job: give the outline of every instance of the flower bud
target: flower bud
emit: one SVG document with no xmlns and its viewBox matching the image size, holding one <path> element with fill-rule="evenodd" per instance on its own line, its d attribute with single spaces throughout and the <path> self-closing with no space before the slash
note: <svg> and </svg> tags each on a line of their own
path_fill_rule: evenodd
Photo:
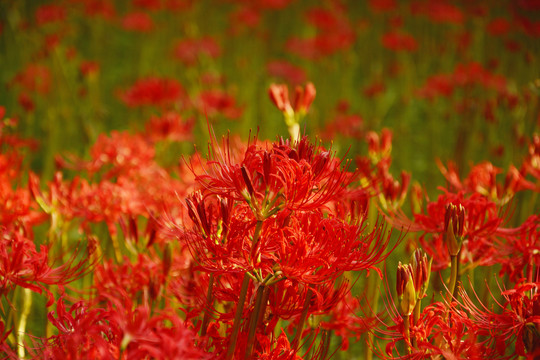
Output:
<svg viewBox="0 0 540 360">
<path fill-rule="evenodd" d="M 409 264 L 403 265 L 399 261 L 397 272 L 397 277 L 396 288 L 398 297 L 400 301 L 400 305 L 399 309 L 402 315 L 407 316 L 411 315 L 413 311 L 417 301 L 417 295 L 415 289 L 411 266 Z"/>
<path fill-rule="evenodd" d="M 425 297 L 427 288 L 429 284 L 429 281 L 431 269 L 432 259 L 428 261 L 427 256 L 422 249 L 416 249 L 411 258 L 412 275 L 414 280 L 414 285 L 416 293 L 418 299 Z"/>
<path fill-rule="evenodd" d="M 306 84 L 304 89 L 300 87 L 296 88 L 294 107 L 296 112 L 306 113 L 314 100 L 316 95 L 316 90 L 314 84 L 310 82 Z"/>
<path fill-rule="evenodd" d="M 290 102 L 289 98 L 288 87 L 284 84 L 271 84 L 269 90 L 269 95 L 271 100 L 274 104 L 281 112 L 285 113 L 289 113 L 293 111 Z"/>
<path fill-rule="evenodd" d="M 460 204 L 457 206 L 453 204 L 448 204 L 446 208 L 444 228 L 444 238 L 451 256 L 457 256 L 461 248 L 461 245 L 463 241 L 464 227 L 464 207 Z"/>
</svg>

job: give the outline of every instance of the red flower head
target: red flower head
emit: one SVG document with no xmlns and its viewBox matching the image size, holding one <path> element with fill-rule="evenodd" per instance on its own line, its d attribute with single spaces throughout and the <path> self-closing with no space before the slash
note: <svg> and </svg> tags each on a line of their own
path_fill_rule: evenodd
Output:
<svg viewBox="0 0 540 360">
<path fill-rule="evenodd" d="M 160 106 L 164 107 L 169 106 L 178 101 L 182 100 L 184 93 L 183 87 L 176 81 L 172 79 L 151 77 L 140 79 L 129 89 L 121 93 L 120 98 L 126 105 L 131 107 L 148 106 Z"/>
<path fill-rule="evenodd" d="M 339 199 L 345 192 L 347 186 L 355 180 L 356 175 L 347 171 L 349 163 L 343 164 L 343 160 L 336 159 L 331 152 L 311 144 L 306 137 L 293 145 L 282 140 L 273 144 L 270 149 L 264 148 L 255 141 L 245 151 L 242 158 L 233 160 L 227 139 L 220 148 L 214 136 L 210 148 L 211 157 L 207 162 L 209 171 L 197 176 L 197 181 L 210 192 L 227 198 L 246 201 L 258 219 L 263 219 L 283 209 L 296 210 L 306 210 L 319 208 Z"/>
<path fill-rule="evenodd" d="M 267 64 L 267 69 L 268 73 L 272 76 L 277 77 L 290 83 L 294 85 L 298 85 L 304 83 L 306 80 L 306 76 L 305 72 L 302 68 L 294 66 L 294 65 L 286 61 L 272 61 Z"/>
<path fill-rule="evenodd" d="M 476 265 L 487 265 L 496 262 L 495 251 L 492 245 L 494 239 L 505 220 L 504 215 L 499 214 L 495 203 L 478 194 L 467 196 L 461 192 L 456 194 L 448 192 L 439 196 L 438 201 L 427 203 L 426 214 L 414 213 L 414 221 L 410 221 L 403 216 L 399 216 L 393 220 L 395 224 L 407 227 L 411 231 L 422 231 L 419 241 L 426 252 L 434 258 L 434 270 L 438 271 L 449 266 L 449 251 L 454 252 L 459 249 L 459 242 L 457 237 L 462 233 L 461 258 L 461 263 L 472 263 Z M 427 234 L 432 234 L 431 239 Z"/>
<path fill-rule="evenodd" d="M 147 13 L 141 12 L 133 12 L 126 15 L 122 18 L 122 27 L 126 30 L 139 32 L 144 33 L 153 31 L 154 25 L 153 20 Z"/>
<path fill-rule="evenodd" d="M 191 66 L 196 64 L 198 60 L 204 57 L 217 58 L 221 53 L 221 48 L 214 38 L 207 36 L 200 38 L 189 38 L 181 40 L 176 44 L 174 51 L 174 56 L 186 65 Z"/>
</svg>

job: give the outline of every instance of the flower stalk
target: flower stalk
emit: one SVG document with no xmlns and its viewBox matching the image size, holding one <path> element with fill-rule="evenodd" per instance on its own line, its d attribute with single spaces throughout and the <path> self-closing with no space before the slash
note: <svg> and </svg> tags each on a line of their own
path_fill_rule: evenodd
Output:
<svg viewBox="0 0 540 360">
<path fill-rule="evenodd" d="M 214 278 L 214 274 L 212 273 L 211 272 L 209 280 L 209 284 L 207 292 L 207 296 L 206 303 L 207 307 L 205 313 L 204 311 L 204 315 L 201 327 L 201 337 L 205 337 L 210 317 L 210 313 L 214 306 L 213 291 Z"/>
<path fill-rule="evenodd" d="M 296 332 L 294 339 L 292 343 L 292 349 L 297 348 L 302 335 L 303 329 L 309 312 L 309 308 L 311 300 L 312 295 L 312 291 L 309 287 L 306 294 L 305 302 L 304 300 L 303 310 L 297 327 Z"/>
<path fill-rule="evenodd" d="M 32 306 L 32 291 L 27 288 L 23 288 L 23 306 L 22 311 L 17 330 L 18 355 L 22 360 L 25 356 L 24 338 L 25 337 L 27 320 Z"/>
<path fill-rule="evenodd" d="M 446 207 L 444 226 L 444 237 L 449 253 L 451 260 L 451 272 L 448 287 L 449 292 L 448 299 L 450 302 L 456 294 L 456 286 L 459 279 L 459 260 L 461 252 L 461 248 L 464 237 L 464 219 L 465 215 L 464 208 L 461 204 L 457 205 L 449 204 Z"/>
<path fill-rule="evenodd" d="M 255 301 L 254 308 L 251 314 L 250 323 L 248 333 L 247 345 L 245 355 L 246 360 L 250 359 L 252 354 L 255 338 L 256 331 L 262 318 L 261 313 L 265 308 L 264 303 L 266 299 L 265 295 L 266 291 L 266 287 L 263 283 L 258 287 Z"/>
<path fill-rule="evenodd" d="M 244 277 L 241 288 L 238 302 L 231 334 L 230 339 L 229 345 L 225 359 L 229 360 L 233 359 L 237 341 L 241 325 L 242 318 L 246 296 L 250 281 L 250 277 L 248 272 L 244 273 Z"/>
</svg>

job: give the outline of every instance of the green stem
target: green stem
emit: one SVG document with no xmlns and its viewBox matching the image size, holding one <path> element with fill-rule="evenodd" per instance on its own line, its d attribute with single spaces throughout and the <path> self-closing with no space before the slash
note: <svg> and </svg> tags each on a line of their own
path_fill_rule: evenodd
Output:
<svg viewBox="0 0 540 360">
<path fill-rule="evenodd" d="M 418 299 L 415 305 L 414 311 L 413 314 L 413 325 L 416 325 L 418 322 L 420 318 L 421 308 L 421 299 Z M 414 348 L 417 348 L 417 343 L 416 338 L 413 338 L 412 340 L 412 344 Z"/>
<path fill-rule="evenodd" d="M 375 276 L 371 276 L 367 278 L 368 295 L 370 303 L 373 310 L 372 310 L 375 315 L 378 311 L 379 296 L 380 292 L 379 289 L 378 282 Z M 367 344 L 368 344 L 365 348 L 366 353 L 365 354 L 365 360 L 373 360 L 373 353 L 371 344 L 373 344 L 374 333 L 371 331 L 367 333 Z"/>
<path fill-rule="evenodd" d="M 328 355 L 332 335 L 332 331 L 330 330 L 323 330 L 322 341 L 323 342 L 321 356 L 321 360 L 325 360 Z"/>
<path fill-rule="evenodd" d="M 268 300 L 270 290 L 268 286 L 265 286 L 264 289 L 263 297 L 260 311 L 259 315 L 259 319 L 257 321 L 260 326 L 262 324 L 263 329 L 262 329 L 265 334 L 269 332 L 268 331 L 264 325 L 263 323 L 265 316 Z M 275 329 L 271 329 L 272 332 Z"/>
<path fill-rule="evenodd" d="M 257 220 L 257 221 L 253 237 L 251 250 L 251 254 L 252 262 L 255 256 L 255 253 L 262 229 L 263 221 L 261 220 Z"/>
<path fill-rule="evenodd" d="M 403 315 L 404 331 L 404 338 L 406 345 L 407 349 L 407 353 L 411 355 L 412 351 L 410 344 L 410 332 L 409 315 Z"/>
<path fill-rule="evenodd" d="M 457 288 L 457 284 L 459 280 L 459 260 L 461 252 L 460 250 L 456 256 L 451 256 L 451 271 L 448 289 L 449 290 L 448 297 L 448 301 L 451 302 L 454 296 L 455 297 L 456 296 Z"/>
<path fill-rule="evenodd" d="M 113 248 L 114 253 L 117 263 L 122 263 L 122 254 L 117 236 L 115 235 L 111 235 L 111 240 Z"/>
<path fill-rule="evenodd" d="M 22 360 L 25 356 L 24 337 L 25 337 L 27 320 L 30 313 L 31 308 L 32 304 L 32 290 L 25 288 L 23 290 L 23 307 L 17 330 L 17 337 L 18 355 Z"/>
<path fill-rule="evenodd" d="M 245 301 L 250 281 L 250 277 L 247 272 L 244 275 L 243 283 L 241 287 L 240 294 L 237 306 L 231 335 L 228 350 L 226 355 L 225 360 L 230 360 L 233 358 L 240 329 Z"/>
<path fill-rule="evenodd" d="M 201 337 L 205 337 L 210 317 L 210 309 L 213 309 L 214 302 L 213 298 L 213 294 L 214 274 L 212 273 L 210 274 L 209 283 L 209 287 L 208 285 L 206 304 L 207 308 L 204 313 L 204 315 L 201 327 Z"/>
<path fill-rule="evenodd" d="M 308 315 L 309 311 L 309 307 L 312 295 L 312 291 L 309 287 L 308 289 L 304 303 L 303 309 L 298 326 L 296 332 L 295 337 L 292 343 L 292 348 L 296 348 L 298 345 L 303 331 L 304 325 Z"/>
<path fill-rule="evenodd" d="M 457 256 L 451 256 L 451 272 L 450 276 L 448 289 L 449 291 L 449 300 L 451 300 L 455 288 L 457 277 Z"/>
<path fill-rule="evenodd" d="M 264 297 L 266 286 L 260 285 L 257 290 L 257 293 L 254 308 L 251 315 L 248 334 L 247 345 L 245 355 L 246 360 L 250 359 L 252 354 L 255 338 L 256 330 L 258 326 L 261 319 L 261 311 L 264 306 L 263 302 L 265 297 Z"/>
</svg>

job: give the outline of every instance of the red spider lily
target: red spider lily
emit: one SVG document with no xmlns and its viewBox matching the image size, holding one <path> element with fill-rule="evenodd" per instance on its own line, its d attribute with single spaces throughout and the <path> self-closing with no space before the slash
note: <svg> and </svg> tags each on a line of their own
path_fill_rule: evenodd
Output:
<svg viewBox="0 0 540 360">
<path fill-rule="evenodd" d="M 529 146 L 527 158 L 524 160 L 523 167 L 527 173 L 533 176 L 537 181 L 535 188 L 537 192 L 540 186 L 538 183 L 540 182 L 540 134 L 534 134 L 531 144 Z"/>
<path fill-rule="evenodd" d="M 96 61 L 88 60 L 86 60 L 80 63 L 79 69 L 80 73 L 86 77 L 89 77 L 94 76 L 99 73 L 100 69 L 100 63 Z"/>
<path fill-rule="evenodd" d="M 412 256 L 410 264 L 401 265 L 401 262 L 398 263 L 396 281 L 396 292 L 400 302 L 400 310 L 402 315 L 407 316 L 411 315 L 418 301 L 425 297 L 427 288 L 429 284 L 429 280 L 431 271 L 431 260 L 428 262 L 426 254 L 420 249 L 416 249 Z"/>
<path fill-rule="evenodd" d="M 51 23 L 60 22 L 64 21 L 66 16 L 66 10 L 64 6 L 53 4 L 48 4 L 46 5 L 42 5 L 37 8 L 35 14 L 37 24 L 41 26 Z"/>
<path fill-rule="evenodd" d="M 383 227 L 376 227 L 373 231 L 367 232 L 366 223 L 350 225 L 336 218 L 325 218 L 321 212 L 313 211 L 308 213 L 300 213 L 288 219 L 288 224 L 284 226 L 281 221 L 277 221 L 268 227 L 263 229 L 263 234 L 260 243 L 260 249 L 262 257 L 272 257 L 285 277 L 307 284 L 319 284 L 331 281 L 332 282 L 345 271 L 377 269 L 373 266 L 385 259 L 388 255 L 389 237 L 384 235 Z"/>
<path fill-rule="evenodd" d="M 195 336 L 178 317 L 170 312 L 164 312 L 160 314 L 150 314 L 150 309 L 146 306 L 133 307 L 130 301 L 126 297 L 124 303 L 116 299 L 110 299 L 107 308 L 92 308 L 81 302 L 72 305 L 69 312 L 65 311 L 63 300 L 59 300 L 57 306 L 57 319 L 50 312 L 49 319 L 59 330 L 59 334 L 48 339 L 48 343 L 39 350 L 40 356 L 46 359 L 84 359 L 89 357 L 103 359 L 145 359 L 149 357 L 164 359 L 206 359 L 210 356 L 194 345 Z"/>
<path fill-rule="evenodd" d="M 396 9 L 397 8 L 397 4 L 395 0 L 369 0 L 369 5 L 370 9 L 374 12 L 390 12 Z"/>
<path fill-rule="evenodd" d="M 42 95 L 46 95 L 50 92 L 52 80 L 49 68 L 44 65 L 38 64 L 28 64 L 25 69 L 20 72 L 16 75 L 12 81 L 13 83 L 18 85 L 25 90 L 32 93 L 37 93 Z"/>
<path fill-rule="evenodd" d="M 463 241 L 464 231 L 464 226 L 465 210 L 461 204 L 456 205 L 452 204 L 447 204 L 444 221 L 444 240 L 447 245 L 450 256 L 457 256 L 460 250 Z"/>
<path fill-rule="evenodd" d="M 291 345 L 288 339 L 283 330 L 282 330 L 280 335 L 276 339 L 264 342 L 262 343 L 266 345 L 260 354 L 260 360 L 298 360 L 303 358 L 297 355 L 297 350 L 291 347 Z"/>
<path fill-rule="evenodd" d="M 306 82 L 306 76 L 305 71 L 301 68 L 294 65 L 286 61 L 281 61 L 278 60 L 269 62 L 266 66 L 267 71 L 270 76 L 277 77 L 282 80 L 286 81 L 294 86 L 299 85 Z"/>
<path fill-rule="evenodd" d="M 462 64 L 457 65 L 454 71 L 453 76 L 456 85 L 461 86 L 478 85 L 488 89 L 503 93 L 506 91 L 507 82 L 504 76 L 491 73 L 489 70 L 484 68 L 480 63 L 474 62 Z"/>
<path fill-rule="evenodd" d="M 120 93 L 121 100 L 129 107 L 152 106 L 157 106 L 166 107 L 182 100 L 186 93 L 180 83 L 172 79 L 152 77 L 148 77 L 140 79 L 130 88 Z"/>
<path fill-rule="evenodd" d="M 364 96 L 368 97 L 369 98 L 374 98 L 379 96 L 385 93 L 386 91 L 386 86 L 384 82 L 380 80 L 378 80 L 374 81 L 365 87 L 364 88 L 362 92 Z"/>
<path fill-rule="evenodd" d="M 14 229 L 21 229 L 27 234 L 32 234 L 32 226 L 36 225 L 44 220 L 44 214 L 37 212 L 36 205 L 32 200 L 31 195 L 28 189 L 20 188 L 13 189 L 11 177 L 9 173 L 4 172 L 0 169 L 0 222 L 3 227 Z M 4 164 L 12 164 L 4 155 L 0 154 L 0 167 L 3 165 L 5 160 L 9 161 Z"/>
<path fill-rule="evenodd" d="M 493 36 L 500 36 L 508 34 L 511 28 L 511 24 L 510 23 L 506 18 L 500 17 L 498 18 L 493 19 L 486 25 L 486 29 L 489 34 Z"/>
<path fill-rule="evenodd" d="M 518 284 L 524 277 L 528 283 L 534 281 L 535 277 L 534 270 L 539 271 L 540 265 L 540 239 L 539 235 L 540 225 L 540 217 L 536 215 L 531 215 L 522 225 L 515 229 L 498 229 L 501 236 L 496 239 L 493 246 L 496 248 L 497 260 L 502 266 L 500 274 L 507 274 L 510 280 Z"/>
<path fill-rule="evenodd" d="M 206 37 L 182 39 L 176 45 L 174 51 L 174 56 L 186 65 L 191 66 L 196 64 L 198 60 L 203 57 L 216 58 L 220 56 L 221 52 L 221 48 L 214 38 L 207 36 Z"/>
<path fill-rule="evenodd" d="M 289 4 L 293 2 L 293 0 L 255 0 L 254 2 L 254 6 L 264 10 L 281 10 L 286 8 Z"/>
<path fill-rule="evenodd" d="M 112 167 L 108 173 L 103 174 L 103 178 L 112 178 L 121 174 L 128 175 L 132 172 L 140 173 L 142 169 L 147 168 L 152 166 L 155 155 L 155 149 L 140 135 L 133 135 L 126 132 L 122 132 L 112 131 L 109 137 L 103 134 L 100 135 L 90 150 L 91 161 L 87 163 L 78 160 L 76 166 L 81 166 L 91 173 L 94 173 L 108 167 Z"/>
<path fill-rule="evenodd" d="M 54 182 L 50 184 L 50 194 L 42 194 L 38 189 L 37 179 L 34 175 L 33 195 L 47 213 L 57 212 L 68 220 L 79 219 L 83 228 L 89 223 L 106 222 L 112 235 L 117 235 L 116 223 L 123 215 L 128 214 L 132 216 L 139 214 L 146 214 L 146 207 L 134 183 L 124 178 L 120 178 L 117 183 L 103 181 L 97 184 L 91 184 L 77 177 L 70 183 L 64 183 L 59 172 L 55 177 Z"/>
<path fill-rule="evenodd" d="M 384 34 L 381 40 L 384 47 L 391 50 L 396 51 L 402 51 L 413 52 L 417 50 L 418 44 L 416 40 L 412 35 L 402 32 L 392 31 Z"/>
<path fill-rule="evenodd" d="M 107 295 L 110 298 L 122 299 L 123 296 L 127 296 L 142 303 L 149 303 L 157 299 L 163 291 L 163 287 L 166 280 L 168 270 L 165 264 L 165 257 L 163 260 L 155 254 L 151 256 L 139 254 L 136 262 L 130 262 L 126 257 L 122 264 L 117 265 L 109 260 L 95 267 L 94 287 L 99 295 L 103 296 Z"/>
<path fill-rule="evenodd" d="M 425 14 L 432 22 L 439 23 L 450 23 L 459 24 L 463 23 L 465 18 L 461 10 L 456 6 L 450 3 L 443 1 L 429 1 L 426 3 L 417 3 L 410 6 L 414 6 L 413 12 L 417 12 L 414 10 L 419 10 Z M 417 7 L 414 5 L 419 5 Z"/>
<path fill-rule="evenodd" d="M 497 180 L 497 175 L 502 173 L 502 170 L 494 166 L 489 162 L 484 162 L 473 166 L 467 177 L 463 180 L 460 179 L 456 165 L 450 161 L 446 169 L 439 160 L 438 167 L 447 180 L 451 188 L 457 191 L 462 191 L 471 193 L 475 192 L 497 201 L 501 204 L 507 203 L 517 192 L 525 190 L 535 190 L 535 185 L 524 178 L 527 170 L 519 170 L 511 165 L 505 177 L 504 184 Z"/>
<path fill-rule="evenodd" d="M 427 78 L 425 84 L 419 89 L 417 91 L 418 96 L 432 101 L 440 96 L 450 97 L 454 93 L 455 85 L 451 76 L 447 74 L 436 74 Z"/>
<path fill-rule="evenodd" d="M 160 312 L 153 312 L 148 305 L 144 304 L 136 306 L 126 293 L 120 298 L 115 298 L 105 295 L 99 300 L 106 301 L 107 309 L 105 318 L 116 334 L 115 339 L 115 344 L 118 350 L 115 358 L 128 359 L 166 358 L 171 359 L 206 359 L 210 356 L 195 345 L 196 336 L 172 310 L 166 309 Z"/>
<path fill-rule="evenodd" d="M 346 13 L 347 10 L 343 4 L 334 3 L 330 9 L 326 8 L 312 8 L 306 12 L 307 21 L 316 27 L 318 33 L 313 37 L 304 39 L 296 37 L 292 37 L 287 41 L 286 48 L 291 52 L 308 59 L 315 60 L 323 56 L 327 56 L 351 47 L 355 40 L 355 34 Z"/>
<path fill-rule="evenodd" d="M 419 96 L 432 100 L 440 95 L 447 97 L 453 96 L 455 88 L 465 88 L 473 86 L 477 86 L 485 89 L 494 91 L 501 96 L 506 97 L 511 94 L 507 87 L 507 80 L 501 75 L 493 74 L 482 65 L 475 62 L 457 64 L 452 74 L 437 74 L 428 78 L 426 82 L 417 92 Z"/>
<path fill-rule="evenodd" d="M 142 9 L 150 10 L 151 11 L 160 9 L 162 5 L 162 1 L 160 0 L 133 0 L 133 5 Z"/>
<path fill-rule="evenodd" d="M 144 33 L 151 32 L 154 28 L 154 24 L 152 19 L 147 13 L 141 12 L 132 12 L 125 15 L 121 20 L 121 24 L 124 29 L 130 31 L 134 31 Z"/>
<path fill-rule="evenodd" d="M 19 95 L 18 100 L 19 105 L 26 111 L 32 113 L 35 109 L 35 105 L 34 101 L 30 95 L 28 93 L 24 92 Z"/>
<path fill-rule="evenodd" d="M 384 128 L 381 132 L 380 136 L 375 132 L 371 131 L 366 134 L 366 140 L 368 144 L 368 153 L 371 160 L 375 164 L 382 161 L 389 162 L 392 148 L 392 133 L 390 129 Z"/>
<path fill-rule="evenodd" d="M 9 347 L 7 342 L 6 339 L 8 338 L 12 331 L 8 330 L 6 331 L 4 322 L 0 319 L 0 352 L 4 355 L 6 360 L 18 360 L 19 358 L 15 352 Z"/>
<path fill-rule="evenodd" d="M 403 316 L 396 307 L 386 282 L 385 289 L 385 311 L 374 317 L 378 324 L 374 329 L 374 335 L 386 345 L 384 351 L 376 338 L 371 345 L 375 353 L 380 357 L 386 359 L 428 359 L 442 357 L 449 359 L 485 359 L 487 354 L 492 354 L 491 350 L 477 341 L 477 335 L 474 331 L 474 325 L 467 318 L 467 313 L 455 307 L 455 303 L 439 302 L 433 302 L 412 316 Z"/>
<path fill-rule="evenodd" d="M 192 139 L 192 133 L 194 125 L 194 119 L 192 118 L 185 120 L 176 112 L 167 112 L 160 117 L 154 115 L 147 121 L 145 128 L 145 132 L 152 141 L 155 142 L 164 140 L 173 141 L 186 141 Z"/>
<path fill-rule="evenodd" d="M 349 49 L 354 44 L 355 34 L 349 29 L 342 29 L 335 32 L 321 33 L 314 37 L 305 39 L 293 37 L 288 40 L 286 44 L 286 49 L 290 52 L 309 60 L 317 60 L 325 56 L 329 56 L 335 53 Z"/>
<path fill-rule="evenodd" d="M 43 359 L 82 359 L 87 358 L 104 359 L 117 359 L 119 353 L 117 344 L 119 341 L 120 334 L 117 328 L 108 321 L 107 310 L 100 308 L 90 308 L 82 301 L 73 304 L 67 312 L 65 306 L 63 297 L 57 300 L 56 309 L 56 318 L 53 311 L 48 314 L 48 319 L 52 325 L 58 329 L 58 335 L 51 336 L 46 342 L 38 351 L 39 357 Z"/>
<path fill-rule="evenodd" d="M 378 199 L 383 210 L 393 213 L 398 211 L 405 199 L 410 181 L 410 175 L 403 171 L 401 173 L 401 182 L 395 180 L 390 172 L 392 143 L 392 132 L 387 129 L 383 129 L 380 136 L 374 132 L 367 132 L 366 137 L 368 145 L 368 153 L 369 157 L 360 156 L 356 158 L 359 173 L 363 177 L 362 182 L 367 183 L 374 195 L 378 195 Z M 375 165 L 374 169 L 371 165 Z"/>
<path fill-rule="evenodd" d="M 200 267 L 207 271 L 220 273 L 250 271 L 253 266 L 251 256 L 251 236 L 255 227 L 255 220 L 248 206 L 243 204 L 232 207 L 232 201 L 227 199 L 217 199 L 217 201 L 205 201 L 200 193 L 196 193 L 189 196 L 186 201 L 188 208 L 188 214 L 196 226 L 193 231 L 187 231 L 172 221 L 173 233 L 182 240 L 182 244 L 187 245 L 196 261 L 200 264 Z"/>
<path fill-rule="evenodd" d="M 341 170 L 341 161 L 335 159 L 330 152 L 323 149 L 318 149 L 305 138 L 291 146 L 289 142 L 281 141 L 273 145 L 271 149 L 265 149 L 255 143 L 249 146 L 245 152 L 243 159 L 237 162 L 233 162 L 228 143 L 228 139 L 220 149 L 213 137 L 210 150 L 212 155 L 207 164 L 209 168 L 205 173 L 195 178 L 209 191 L 215 194 L 236 200 L 243 200 L 247 202 L 258 219 L 263 219 L 283 209 L 296 210 L 304 210 L 315 209 L 339 198 L 345 191 L 345 187 L 355 179 L 355 174 L 347 172 L 348 163 Z"/>
<path fill-rule="evenodd" d="M 472 266 L 493 264 L 496 258 L 492 244 L 493 237 L 498 235 L 497 231 L 505 222 L 504 214 L 499 214 L 495 203 L 478 194 L 467 196 L 461 192 L 455 194 L 446 191 L 436 202 L 431 202 L 427 204 L 426 214 L 414 213 L 414 221 L 409 220 L 403 215 L 399 215 L 391 220 L 397 225 L 405 227 L 414 232 L 419 231 L 423 232 L 419 239 L 422 246 L 434 259 L 433 271 L 438 271 L 447 267 L 449 263 L 449 251 L 438 252 L 434 249 L 444 249 L 445 220 L 447 204 L 461 205 L 464 209 L 463 234 L 464 239 L 461 255 L 461 263 L 468 263 Z M 428 233 L 433 235 L 432 239 L 427 238 Z"/>
<path fill-rule="evenodd" d="M 236 99 L 230 94 L 221 90 L 214 89 L 216 90 L 207 90 L 200 93 L 196 102 L 199 110 L 208 116 L 213 118 L 216 114 L 220 114 L 229 119 L 236 119 L 242 116 L 243 110 L 244 109 L 236 104 Z"/>
<path fill-rule="evenodd" d="M 340 336 L 342 342 L 340 348 L 342 351 L 346 351 L 349 347 L 351 339 L 358 341 L 361 335 L 367 333 L 375 327 L 375 320 L 373 317 L 367 318 L 356 315 L 356 313 L 361 307 L 359 300 L 349 292 L 346 292 L 329 312 L 330 317 L 326 320 L 321 322 L 321 327 L 332 331 L 335 335 Z"/>
<path fill-rule="evenodd" d="M 372 329 L 375 338 L 370 346 L 379 357 L 385 359 L 420 359 L 429 358 L 431 354 L 437 354 L 438 346 L 442 341 L 440 337 L 439 327 L 444 324 L 447 314 L 447 310 L 443 303 L 435 303 L 426 307 L 420 312 L 418 316 L 408 316 L 402 315 L 402 311 L 397 308 L 390 291 L 389 286 L 385 276 L 384 289 L 384 298 L 385 310 L 379 314 L 375 314 L 372 308 L 369 309 L 373 318 L 374 325 Z M 386 344 L 384 350 L 380 348 L 380 344 L 377 340 L 381 340 Z M 403 347 L 398 345 L 400 344 L 406 345 Z"/>
<path fill-rule="evenodd" d="M 321 137 L 323 140 L 330 141 L 334 139 L 339 136 L 344 136 L 356 139 L 359 139 L 363 137 L 364 119 L 360 115 L 354 114 L 338 114 L 330 121 L 326 125 L 322 131 L 321 129 Z"/>
<path fill-rule="evenodd" d="M 103 0 L 83 0 L 85 10 L 84 11 L 86 16 L 92 17 L 102 16 L 105 19 L 111 19 L 115 17 L 116 11 L 114 5 L 107 1 Z"/>
<path fill-rule="evenodd" d="M 540 294 L 538 293 L 539 283 L 524 283 L 502 293 L 506 303 L 501 304 L 497 303 L 502 308 L 502 313 L 496 313 L 481 303 L 478 307 L 465 290 L 460 289 L 459 294 L 462 300 L 459 305 L 464 312 L 457 312 L 458 320 L 466 324 L 477 337 L 477 346 L 482 348 L 485 354 L 500 358 L 516 359 L 520 356 L 527 356 L 531 358 L 536 358 L 540 352 L 539 342 L 540 338 Z M 515 343 L 515 351 L 511 345 Z M 479 300 L 475 293 L 476 299 Z"/>
<path fill-rule="evenodd" d="M 235 35 L 239 33 L 243 30 L 250 31 L 256 28 L 260 24 L 261 20 L 261 10 L 249 4 L 246 4 L 240 7 L 239 7 L 237 11 L 231 12 L 229 19 L 232 34 Z"/>
<path fill-rule="evenodd" d="M 291 114 L 293 111 L 291 104 L 290 104 L 288 87 L 284 84 L 272 84 L 269 89 L 269 94 L 270 98 L 276 107 L 282 112 L 286 114 Z"/>
<path fill-rule="evenodd" d="M 305 114 L 309 109 L 315 97 L 316 91 L 314 85 L 311 83 L 307 83 L 304 89 L 298 85 L 295 89 L 295 96 L 293 104 L 290 104 L 288 87 L 284 84 L 270 84 L 269 93 L 270 98 L 276 107 L 288 117 L 294 116 L 295 113 Z"/>
<path fill-rule="evenodd" d="M 64 263 L 56 267 L 50 266 L 49 249 L 46 245 L 41 245 L 38 252 L 33 241 L 25 237 L 17 231 L 13 232 L 3 227 L 0 230 L 0 287 L 1 291 L 0 295 L 5 295 L 15 287 L 20 286 L 31 290 L 38 293 L 45 292 L 48 298 L 48 306 L 55 300 L 47 285 L 52 285 L 63 286 L 79 278 L 85 274 L 92 265 L 89 258 L 92 254 L 92 247 L 88 246 L 88 258 L 84 258 L 76 262 L 79 255 L 78 250 Z"/>
</svg>

